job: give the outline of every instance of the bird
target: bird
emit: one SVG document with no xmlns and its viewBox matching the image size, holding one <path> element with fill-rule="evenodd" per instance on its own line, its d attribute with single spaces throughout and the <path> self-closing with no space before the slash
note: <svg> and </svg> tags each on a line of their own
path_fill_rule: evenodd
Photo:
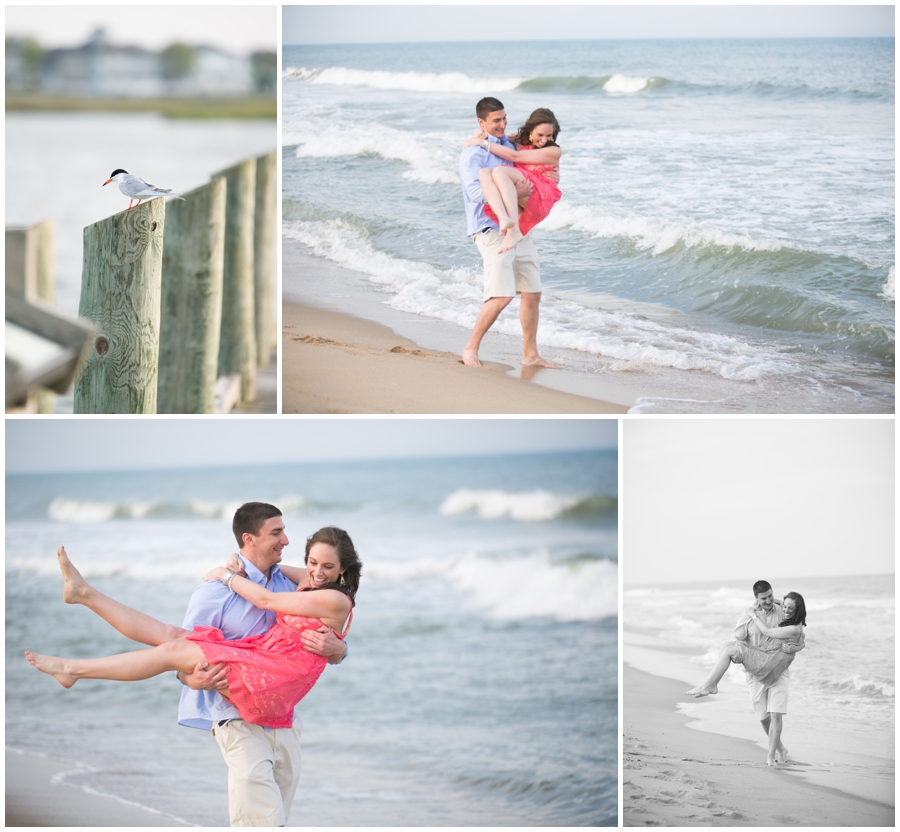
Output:
<svg viewBox="0 0 900 832">
<path fill-rule="evenodd" d="M 103 187 L 112 182 L 118 183 L 120 191 L 130 199 L 128 210 L 132 208 L 132 202 L 136 199 L 135 208 L 142 200 L 168 196 L 184 200 L 184 196 L 169 189 L 158 188 L 138 177 L 129 173 L 123 169 L 115 169 L 107 181 L 103 183 Z"/>
</svg>

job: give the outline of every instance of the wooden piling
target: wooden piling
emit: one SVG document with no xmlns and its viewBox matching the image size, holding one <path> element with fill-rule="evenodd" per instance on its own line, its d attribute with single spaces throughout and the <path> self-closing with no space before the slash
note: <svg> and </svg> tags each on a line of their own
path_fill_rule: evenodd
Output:
<svg viewBox="0 0 900 832">
<path fill-rule="evenodd" d="M 54 224 L 52 219 L 46 219 L 31 228 L 6 228 L 5 245 L 6 291 L 28 302 L 43 301 L 52 305 L 55 293 L 55 283 L 53 258 Z M 26 411 L 48 414 L 54 412 L 54 393 L 46 389 L 36 389 L 29 394 L 25 407 Z"/>
<path fill-rule="evenodd" d="M 276 294 L 276 269 L 278 236 L 276 227 L 278 190 L 277 167 L 277 155 L 275 151 L 257 158 L 255 235 L 254 246 L 255 280 L 255 305 L 257 357 L 259 367 L 267 367 L 271 361 L 277 347 Z"/>
<path fill-rule="evenodd" d="M 185 202 L 173 201 L 167 208 L 163 254 L 160 323 L 159 373 L 157 400 L 157 413 L 213 413 L 214 409 L 222 312 L 226 193 L 226 179 L 220 178 L 185 195 Z"/>
<path fill-rule="evenodd" d="M 254 255 L 254 227 L 256 188 L 256 159 L 249 159 L 215 175 L 224 177 L 227 181 L 223 297 L 218 371 L 220 376 L 236 372 L 241 374 L 241 400 L 247 402 L 255 399 L 257 356 L 255 322 Z"/>
<path fill-rule="evenodd" d="M 95 323 L 99 331 L 75 388 L 74 413 L 156 413 L 157 394 L 161 276 L 165 204 L 163 199 L 154 199 L 85 228 L 82 285 L 79 314 Z"/>
</svg>

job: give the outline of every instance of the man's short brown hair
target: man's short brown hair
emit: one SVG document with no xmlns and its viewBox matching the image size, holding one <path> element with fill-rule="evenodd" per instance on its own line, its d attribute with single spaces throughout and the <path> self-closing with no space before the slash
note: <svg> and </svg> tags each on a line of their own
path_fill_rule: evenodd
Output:
<svg viewBox="0 0 900 832">
<path fill-rule="evenodd" d="M 235 513 L 233 521 L 233 531 L 239 547 L 243 548 L 243 533 L 249 533 L 254 536 L 258 536 L 261 527 L 269 518 L 282 516 L 282 512 L 273 505 L 260 502 L 248 502 L 239 507 Z"/>
</svg>

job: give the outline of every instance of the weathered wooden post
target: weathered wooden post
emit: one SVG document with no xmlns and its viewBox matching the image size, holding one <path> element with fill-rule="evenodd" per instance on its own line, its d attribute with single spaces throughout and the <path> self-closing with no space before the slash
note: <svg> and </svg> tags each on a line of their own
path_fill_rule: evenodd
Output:
<svg viewBox="0 0 900 832">
<path fill-rule="evenodd" d="M 53 219 L 47 219 L 30 228 L 6 228 L 5 245 L 6 290 L 29 302 L 38 300 L 53 304 L 55 292 L 54 265 L 53 261 L 54 229 Z M 24 409 L 46 414 L 54 412 L 54 393 L 46 389 L 39 389 L 29 394 L 30 401 Z"/>
<path fill-rule="evenodd" d="M 159 339 L 160 293 L 165 205 L 163 199 L 154 199 L 85 228 L 82 285 L 79 314 L 95 323 L 98 333 L 75 389 L 74 413 L 156 413 Z"/>
<path fill-rule="evenodd" d="M 256 183 L 256 159 L 249 159 L 215 175 L 224 177 L 227 182 L 223 298 L 218 370 L 220 375 L 241 373 L 241 401 L 248 402 L 255 398 L 257 353 L 256 348 L 254 288 L 254 226 Z"/>
<path fill-rule="evenodd" d="M 278 232 L 276 227 L 278 190 L 277 167 L 277 155 L 275 151 L 257 158 L 256 203 L 254 252 L 255 272 L 255 301 L 257 357 L 259 367 L 267 367 L 272 359 L 278 340 L 276 313 L 276 267 Z"/>
<path fill-rule="evenodd" d="M 163 253 L 160 323 L 159 373 L 157 400 L 157 413 L 213 413 L 214 407 L 222 308 L 226 192 L 226 179 L 220 178 L 187 194 L 184 202 L 174 201 L 168 206 Z"/>
</svg>

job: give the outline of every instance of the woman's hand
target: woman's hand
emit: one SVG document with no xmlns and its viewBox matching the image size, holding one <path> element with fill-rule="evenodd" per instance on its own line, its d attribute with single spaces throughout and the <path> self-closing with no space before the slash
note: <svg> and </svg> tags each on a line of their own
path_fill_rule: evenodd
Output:
<svg viewBox="0 0 900 832">
<path fill-rule="evenodd" d="M 234 570 L 230 570 L 226 567 L 217 567 L 207 573 L 203 580 L 206 582 L 219 580 L 219 581 L 223 580 L 227 573 Z"/>
<path fill-rule="evenodd" d="M 487 134 L 479 127 L 474 132 L 472 136 L 464 143 L 463 148 L 481 145 L 487 137 Z"/>
<path fill-rule="evenodd" d="M 228 570 L 239 574 L 244 572 L 244 566 L 238 554 L 235 553 L 231 554 L 226 562 L 225 567 Z"/>
</svg>

